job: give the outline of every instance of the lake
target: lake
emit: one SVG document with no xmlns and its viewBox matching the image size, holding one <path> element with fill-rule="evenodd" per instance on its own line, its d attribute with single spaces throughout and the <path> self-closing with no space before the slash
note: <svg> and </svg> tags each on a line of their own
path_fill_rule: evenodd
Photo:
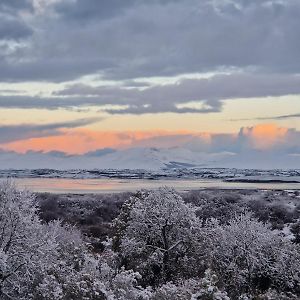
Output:
<svg viewBox="0 0 300 300">
<path fill-rule="evenodd" d="M 282 183 L 258 183 L 236 182 L 227 182 L 217 179 L 161 179 L 157 180 L 141 179 L 113 179 L 109 178 L 91 179 L 76 179 L 54 178 L 15 178 L 14 181 L 20 188 L 27 188 L 35 192 L 68 193 L 112 193 L 128 191 L 133 192 L 140 189 L 155 189 L 161 186 L 173 187 L 180 191 L 184 191 L 200 189 L 252 189 L 275 189 L 300 190 L 300 183 L 290 183 L 286 182 Z"/>
</svg>

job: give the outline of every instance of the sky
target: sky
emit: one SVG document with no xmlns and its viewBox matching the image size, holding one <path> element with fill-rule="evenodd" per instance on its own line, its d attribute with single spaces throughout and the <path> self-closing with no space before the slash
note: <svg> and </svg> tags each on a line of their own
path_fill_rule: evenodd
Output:
<svg viewBox="0 0 300 300">
<path fill-rule="evenodd" d="M 103 148 L 124 149 L 140 147 L 154 147 L 161 148 L 184 147 L 193 151 L 214 153 L 225 152 L 260 151 L 300 156 L 300 19 L 300 1 L 294 0 L 125 0 L 0 0 L 0 145 L 1 153 L 13 151 L 18 153 L 60 151 L 69 154 L 83 154 Z"/>
</svg>

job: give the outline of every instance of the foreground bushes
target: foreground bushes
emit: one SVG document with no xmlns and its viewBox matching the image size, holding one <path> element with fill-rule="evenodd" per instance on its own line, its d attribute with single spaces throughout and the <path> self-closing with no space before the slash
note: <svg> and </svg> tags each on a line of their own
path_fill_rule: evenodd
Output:
<svg viewBox="0 0 300 300">
<path fill-rule="evenodd" d="M 212 227 L 210 233 L 211 253 L 211 267 L 218 275 L 229 294 L 236 298 L 241 292 L 251 295 L 267 291 L 272 288 L 287 292 L 294 291 L 299 292 L 300 274 L 300 255 L 299 248 L 273 231 L 266 225 L 252 218 L 250 214 L 246 213 L 230 220 L 228 225 L 218 226 Z"/>
<path fill-rule="evenodd" d="M 115 226 L 119 226 L 123 221 L 123 232 L 121 232 L 120 247 L 119 251 L 121 254 L 124 266 L 131 268 L 139 272 L 143 275 L 144 285 L 151 283 L 154 286 L 171 281 L 184 278 L 189 278 L 193 275 L 195 276 L 200 272 L 201 254 L 204 251 L 201 248 L 201 236 L 199 233 L 200 224 L 195 212 L 195 208 L 190 205 L 185 204 L 182 199 L 174 190 L 165 189 L 161 189 L 157 191 L 147 192 L 130 200 L 131 206 L 128 220 L 118 218 L 115 222 Z"/>
<path fill-rule="evenodd" d="M 195 211 L 200 209 L 184 203 L 182 199 L 175 191 L 167 189 L 141 194 L 125 203 L 123 210 L 115 223 L 119 246 L 118 250 L 122 265 L 140 272 L 143 278 L 140 282 L 144 285 L 149 282 L 152 286 L 161 286 L 158 291 L 162 289 L 162 283 L 165 289 L 171 288 L 169 283 L 178 284 L 179 294 L 182 288 L 194 279 L 199 284 L 205 276 L 205 271 L 213 274 L 216 291 L 223 290 L 223 295 L 232 299 L 258 297 L 269 297 L 267 293 L 276 294 L 276 290 L 287 297 L 296 297 L 300 291 L 300 258 L 299 247 L 269 228 L 270 227 L 255 219 L 247 212 L 235 215 L 225 223 L 223 219 L 219 220 L 214 219 L 204 222 L 196 217 Z"/>
<path fill-rule="evenodd" d="M 51 222 L 47 224 L 42 224 L 38 216 L 38 209 L 35 203 L 33 195 L 25 191 L 18 191 L 13 184 L 8 182 L 0 186 L 0 292 L 0 299 L 93 299 L 92 294 L 94 290 L 85 291 L 84 286 L 94 285 L 94 278 L 90 278 L 91 271 L 96 272 L 96 265 L 85 244 L 82 239 L 79 231 L 73 227 L 67 226 L 62 226 L 59 221 Z"/>
<path fill-rule="evenodd" d="M 300 260 L 299 247 L 247 213 L 238 209 L 241 199 L 233 194 L 223 199 L 214 198 L 219 207 L 224 207 L 224 202 L 232 204 L 232 212 L 226 212 L 227 220 L 218 208 L 219 219 L 208 217 L 210 203 L 196 198 L 198 206 L 186 203 L 178 193 L 171 189 L 163 188 L 156 191 L 142 191 L 126 200 L 109 231 L 112 238 L 102 243 L 103 252 L 95 251 L 89 235 L 83 236 L 75 227 L 52 219 L 54 215 L 45 222 L 40 219 L 41 212 L 33 195 L 28 192 L 18 190 L 10 183 L 6 183 L 0 186 L 0 299 L 27 299 L 32 300 L 55 299 L 133 300 L 184 299 L 202 300 L 257 299 L 300 299 Z M 42 207 L 43 211 L 52 210 L 59 215 L 61 202 L 56 200 L 52 206 L 45 199 Z M 81 204 L 66 208 L 69 216 L 76 211 Z M 95 210 L 91 207 L 85 207 L 84 214 L 93 215 Z M 95 200 L 96 211 L 103 205 Z M 97 218 L 104 212 L 98 211 Z M 201 213 L 201 206 L 205 208 Z"/>
</svg>

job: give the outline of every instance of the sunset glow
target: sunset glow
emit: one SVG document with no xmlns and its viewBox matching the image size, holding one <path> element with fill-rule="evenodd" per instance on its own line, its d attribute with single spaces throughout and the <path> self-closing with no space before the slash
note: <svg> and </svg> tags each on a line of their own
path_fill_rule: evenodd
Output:
<svg viewBox="0 0 300 300">
<path fill-rule="evenodd" d="M 279 143 L 284 143 L 288 132 L 288 129 L 279 127 L 275 124 L 262 124 L 251 128 L 245 128 L 242 130 L 244 135 L 248 137 L 249 137 L 251 143 L 256 149 L 265 150 L 271 148 L 275 145 Z"/>
<path fill-rule="evenodd" d="M 28 0 L 24 1 L 1 1 L 0 6 L 0 145 L 0 154 L 6 162 L 6 155 L 23 154 L 30 152 L 32 156 L 42 160 L 41 153 L 56 151 L 64 152 L 56 155 L 83 154 L 107 148 L 122 151 L 139 148 L 173 149 L 211 156 L 208 161 L 215 161 L 215 156 L 238 156 L 243 163 L 250 154 L 253 160 L 262 152 L 278 161 L 275 155 L 284 155 L 289 161 L 300 155 L 300 94 L 299 35 L 297 29 L 300 25 L 297 13 L 300 8 L 298 1 L 191 1 L 146 1 L 50 0 Z M 29 166 L 32 158 L 27 156 Z M 199 164 L 204 164 L 201 156 Z"/>
<path fill-rule="evenodd" d="M 87 129 L 77 129 L 67 130 L 60 130 L 59 135 L 27 139 L 4 144 L 0 145 L 3 149 L 15 151 L 21 153 L 25 153 L 30 150 L 47 152 L 52 151 L 61 151 L 70 154 L 82 154 L 99 149 L 107 148 L 120 149 L 124 149 L 132 147 L 161 147 L 165 148 L 174 147 L 181 147 L 195 139 L 199 140 L 205 144 L 210 145 L 214 136 L 218 136 L 221 134 L 184 131 L 169 131 L 165 130 L 147 131 L 99 131 Z M 289 131 L 288 129 L 279 127 L 275 124 L 261 124 L 256 126 L 247 128 L 242 128 L 241 132 L 244 137 L 248 139 L 249 143 L 254 149 L 265 150 L 270 149 L 274 146 L 280 143 L 284 143 Z M 233 134 L 227 134 L 227 136 L 237 140 L 238 133 Z"/>
<path fill-rule="evenodd" d="M 24 153 L 30 150 L 47 152 L 50 151 L 62 151 L 71 154 L 81 154 L 103 148 L 113 148 L 122 149 L 132 146 L 138 145 L 139 142 L 148 140 L 154 138 L 169 136 L 177 136 L 179 144 L 186 136 L 195 135 L 209 141 L 210 137 L 210 134 L 204 133 L 199 133 L 184 131 L 168 131 L 164 130 L 150 131 L 118 131 L 120 132 L 112 131 L 111 132 L 105 131 L 98 131 L 86 129 L 80 129 L 76 130 L 61 130 L 60 135 L 23 140 L 1 145 L 3 149 L 12 150 L 17 152 Z M 165 144 L 164 147 L 176 146 L 176 144 Z M 149 146 L 155 146 L 150 143 Z"/>
</svg>

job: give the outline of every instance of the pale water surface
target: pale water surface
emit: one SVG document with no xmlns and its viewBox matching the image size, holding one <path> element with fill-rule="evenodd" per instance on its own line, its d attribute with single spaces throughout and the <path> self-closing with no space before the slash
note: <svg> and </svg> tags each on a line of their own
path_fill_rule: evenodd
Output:
<svg viewBox="0 0 300 300">
<path fill-rule="evenodd" d="M 231 182 L 226 182 L 216 179 L 161 179 L 157 180 L 141 179 L 113 179 L 109 178 L 93 179 L 76 179 L 54 178 L 17 178 L 13 180 L 20 188 L 27 188 L 33 191 L 38 192 L 65 193 L 111 193 L 128 191 L 132 192 L 141 189 L 155 189 L 161 186 L 173 187 L 180 191 L 211 188 L 224 189 L 277 189 L 300 190 L 300 183 L 253 183 Z"/>
</svg>

